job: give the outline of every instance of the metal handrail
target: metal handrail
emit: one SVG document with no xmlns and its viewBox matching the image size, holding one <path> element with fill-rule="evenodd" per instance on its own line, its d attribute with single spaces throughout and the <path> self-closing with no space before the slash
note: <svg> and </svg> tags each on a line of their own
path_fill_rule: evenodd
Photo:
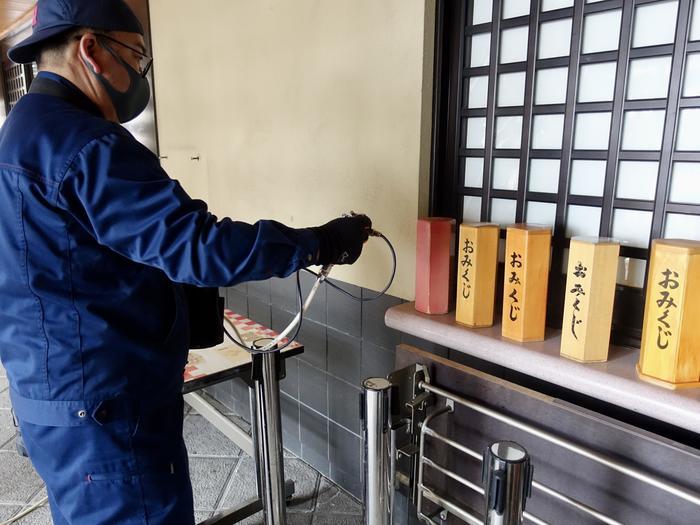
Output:
<svg viewBox="0 0 700 525">
<path fill-rule="evenodd" d="M 426 391 L 443 397 L 461 405 L 481 413 L 530 434 L 608 467 L 618 472 L 678 497 L 700 507 L 700 494 L 692 492 L 679 485 L 666 481 L 606 456 L 523 422 L 480 404 L 463 398 L 443 389 L 421 381 L 419 387 Z"/>
<path fill-rule="evenodd" d="M 622 523 L 600 512 L 585 504 L 537 481 L 533 479 L 533 487 L 559 500 L 564 503 L 574 507 L 608 525 L 623 525 Z M 455 448 L 481 462 L 483 459 L 482 455 L 475 451 L 439 434 L 432 429 L 425 427 L 425 434 L 446 444 Z M 481 494 L 485 491 L 480 487 L 438 465 L 428 458 L 422 458 L 427 465 L 456 481 Z"/>
<path fill-rule="evenodd" d="M 492 515 L 483 518 L 465 506 L 425 483 L 425 469 L 430 468 L 465 487 L 483 496 L 492 486 L 485 490 L 482 483 L 474 483 L 426 456 L 426 440 L 431 437 L 482 463 L 489 458 L 438 432 L 431 427 L 437 417 L 454 412 L 455 405 L 463 406 L 581 456 L 700 507 L 700 495 L 679 485 L 631 466 L 496 410 L 431 384 L 425 380 L 414 379 L 411 389 L 413 397 L 405 402 L 412 408 L 419 399 L 422 404 L 430 394 L 446 400 L 445 406 L 437 409 L 431 414 L 425 414 L 424 409 L 419 417 L 411 419 L 413 443 L 417 444 L 400 451 L 413 457 L 411 474 L 407 477 L 395 471 L 397 458 L 396 441 L 397 422 L 391 420 L 388 410 L 388 398 L 377 406 L 384 411 L 380 417 L 365 417 L 367 441 L 371 435 L 379 444 L 380 437 L 383 445 L 377 449 L 373 461 L 367 460 L 366 464 L 375 474 L 376 490 L 369 491 L 376 496 L 380 492 L 385 495 L 376 502 L 377 515 L 366 513 L 367 525 L 385 525 L 392 522 L 392 495 L 396 482 L 400 481 L 409 487 L 412 499 L 416 504 L 419 519 L 429 524 L 437 524 L 434 516 L 450 514 L 472 525 L 483 525 L 483 519 L 490 522 Z M 592 507 L 535 480 L 528 474 L 528 487 L 522 489 L 524 498 L 529 496 L 529 486 L 542 493 L 607 525 L 623 525 L 619 521 Z M 537 525 L 549 525 L 543 520 L 525 511 L 518 508 L 517 521 L 524 519 Z M 426 499 L 437 506 L 437 513 L 424 509 Z M 383 389 L 386 398 L 392 386 L 388 381 L 383 380 L 386 384 Z M 490 462 L 485 478 L 493 482 L 489 476 L 494 468 Z M 519 492 L 513 497 L 521 497 Z"/>
<path fill-rule="evenodd" d="M 453 411 L 452 407 L 446 406 L 430 415 L 426 418 L 421 427 L 419 450 L 418 492 L 417 509 L 418 517 L 429 523 L 436 523 L 423 512 L 423 496 L 429 499 L 471 525 L 483 525 L 482 521 L 455 503 L 444 497 L 440 496 L 431 488 L 425 485 L 423 481 L 424 471 L 424 464 L 435 469 L 481 495 L 485 494 L 483 489 L 458 475 L 441 467 L 431 460 L 425 457 L 425 436 L 431 432 L 437 435 L 428 425 L 436 418 Z M 523 516 L 536 525 L 549 525 L 548 523 L 529 513 L 524 511 Z M 461 445 L 445 438 L 449 444 L 454 444 L 458 449 L 471 455 L 475 455 L 481 459 L 480 455 Z"/>
<path fill-rule="evenodd" d="M 417 481 L 419 488 L 417 499 L 417 511 L 420 518 L 428 518 L 422 513 L 423 493 L 424 488 L 423 483 L 424 464 L 423 459 L 425 456 L 425 438 L 424 436 L 425 430 L 429 425 L 432 420 L 442 415 L 453 411 L 452 407 L 446 406 L 427 416 L 422 425 L 419 446 L 419 460 L 418 477 Z"/>
</svg>

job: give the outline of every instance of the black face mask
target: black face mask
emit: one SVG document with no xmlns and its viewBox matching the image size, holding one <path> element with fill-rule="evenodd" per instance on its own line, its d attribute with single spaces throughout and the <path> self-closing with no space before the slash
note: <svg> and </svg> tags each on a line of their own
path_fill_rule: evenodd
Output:
<svg viewBox="0 0 700 525">
<path fill-rule="evenodd" d="M 125 92 L 121 92 L 115 89 L 107 79 L 101 74 L 96 72 L 90 67 L 91 70 L 105 88 L 113 104 L 117 114 L 118 122 L 123 123 L 131 121 L 143 112 L 149 103 L 151 94 L 149 82 L 107 45 L 102 45 L 126 70 L 129 76 L 130 82 L 129 88 Z"/>
</svg>

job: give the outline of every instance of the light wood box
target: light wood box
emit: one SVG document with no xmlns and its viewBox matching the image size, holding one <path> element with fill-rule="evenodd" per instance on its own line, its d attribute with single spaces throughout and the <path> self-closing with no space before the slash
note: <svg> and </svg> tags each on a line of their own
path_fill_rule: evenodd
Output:
<svg viewBox="0 0 700 525">
<path fill-rule="evenodd" d="M 507 228 L 505 259 L 502 329 L 502 336 L 519 342 L 538 341 L 544 340 L 547 303 L 547 296 L 552 234 L 549 227 L 521 224 L 517 224 Z"/>
<path fill-rule="evenodd" d="M 461 324 L 472 327 L 485 327 L 492 326 L 494 321 L 494 310 L 496 278 L 498 259 L 498 249 L 500 228 L 497 224 L 481 223 L 461 225 L 458 252 L 456 307 L 456 321 Z"/>
<path fill-rule="evenodd" d="M 653 241 L 649 269 L 641 352 L 637 369 L 640 377 L 668 388 L 691 387 L 700 387 L 700 242 L 685 240 L 657 240 Z"/>
<path fill-rule="evenodd" d="M 620 245 L 614 239 L 589 237 L 575 237 L 571 239 L 568 264 L 560 355 L 581 362 L 607 362 L 608 356 Z"/>
</svg>

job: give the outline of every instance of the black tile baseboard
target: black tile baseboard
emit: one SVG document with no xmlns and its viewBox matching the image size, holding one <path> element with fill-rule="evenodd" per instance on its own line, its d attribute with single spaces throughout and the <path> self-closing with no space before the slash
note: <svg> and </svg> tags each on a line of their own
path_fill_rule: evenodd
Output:
<svg viewBox="0 0 700 525">
<path fill-rule="evenodd" d="M 328 374 L 300 360 L 299 365 L 299 401 L 325 416 L 328 416 Z"/>
<path fill-rule="evenodd" d="M 327 324 L 338 331 L 359 339 L 362 337 L 362 303 L 351 298 L 339 291 L 329 286 L 327 288 Z M 356 297 L 362 297 L 362 289 L 356 286 L 333 280 L 330 281 Z"/>
<path fill-rule="evenodd" d="M 279 308 L 273 304 L 271 307 L 271 321 L 270 328 L 278 332 L 280 332 L 286 328 L 292 320 L 294 318 L 295 314 Z"/>
<path fill-rule="evenodd" d="M 288 312 L 294 312 L 298 310 L 298 298 L 296 282 L 296 278 L 273 278 L 270 280 L 271 292 L 271 303 L 273 307 L 284 310 Z"/>
<path fill-rule="evenodd" d="M 302 459 L 326 476 L 330 476 L 329 445 L 329 422 L 327 418 L 306 406 L 300 403 L 300 423 L 301 455 Z"/>
<path fill-rule="evenodd" d="M 333 375 L 341 379 L 359 387 L 363 379 L 362 374 L 361 362 L 362 356 L 362 340 L 327 326 L 328 372 Z"/>
<path fill-rule="evenodd" d="M 330 375 L 328 377 L 328 415 L 330 420 L 339 424 L 351 431 L 359 437 L 361 431 L 360 410 L 360 389 Z"/>
<path fill-rule="evenodd" d="M 298 400 L 283 393 L 280 396 L 281 411 L 283 438 L 284 447 L 299 457 L 301 456 L 300 421 L 300 406 Z"/>
<path fill-rule="evenodd" d="M 284 360 L 285 375 L 286 377 L 280 381 L 280 390 L 298 400 L 299 398 L 299 358 L 293 357 Z"/>
<path fill-rule="evenodd" d="M 386 310 L 392 307 L 404 303 L 401 299 L 390 296 L 384 296 L 375 300 L 364 302 L 362 305 L 362 336 L 363 342 L 369 342 L 378 346 L 392 349 L 400 343 L 400 332 L 386 327 L 384 319 Z M 363 298 L 372 297 L 377 296 L 375 291 L 364 289 L 362 291 Z"/>
<path fill-rule="evenodd" d="M 363 378 L 374 377 L 386 377 L 394 368 L 395 350 L 383 348 L 367 341 L 363 340 L 362 345 L 362 374 Z"/>
<path fill-rule="evenodd" d="M 253 297 L 249 297 L 248 300 L 249 318 L 266 327 L 270 327 L 271 323 L 271 308 L 270 304 Z"/>
<path fill-rule="evenodd" d="M 235 312 L 248 317 L 248 298 L 246 294 L 244 294 L 233 288 L 231 288 L 226 291 L 225 299 L 226 299 L 226 307 Z"/>
<path fill-rule="evenodd" d="M 308 319 L 304 321 L 299 334 L 299 340 L 304 346 L 304 353 L 300 355 L 300 359 L 315 367 L 325 371 L 327 368 L 327 344 L 326 325 L 321 324 Z"/>
<path fill-rule="evenodd" d="M 247 283 L 247 293 L 249 297 L 257 299 L 268 304 L 271 304 L 271 283 L 269 279 L 264 281 L 251 281 Z"/>
<path fill-rule="evenodd" d="M 331 422 L 329 426 L 329 453 L 331 478 L 355 496 L 361 499 L 363 490 L 362 454 L 363 446 L 360 437 Z"/>
</svg>

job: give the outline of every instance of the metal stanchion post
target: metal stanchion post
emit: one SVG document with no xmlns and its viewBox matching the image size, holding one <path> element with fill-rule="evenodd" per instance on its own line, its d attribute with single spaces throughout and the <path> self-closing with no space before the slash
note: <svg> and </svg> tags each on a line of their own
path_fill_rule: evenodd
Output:
<svg viewBox="0 0 700 525">
<path fill-rule="evenodd" d="M 264 521 L 265 525 L 286 525 L 286 496 L 284 482 L 284 471 L 279 387 L 280 365 L 281 358 L 278 351 L 253 355 L 253 389 L 255 400 L 254 436 L 259 468 L 258 476 L 259 482 L 259 492 L 263 503 Z"/>
<path fill-rule="evenodd" d="M 485 525 L 518 525 L 522 524 L 526 501 L 531 492 L 533 471 L 527 451 L 516 443 L 508 441 L 502 441 L 491 444 L 484 452 L 482 467 L 482 480 L 485 492 L 486 508 L 485 514 L 486 518 Z"/>
<path fill-rule="evenodd" d="M 363 399 L 362 404 L 365 447 L 365 525 L 390 525 L 392 509 L 391 509 L 393 481 L 389 479 L 391 466 L 390 447 L 389 402 L 390 398 L 391 384 L 386 378 L 371 378 L 364 381 L 363 386 Z"/>
</svg>

